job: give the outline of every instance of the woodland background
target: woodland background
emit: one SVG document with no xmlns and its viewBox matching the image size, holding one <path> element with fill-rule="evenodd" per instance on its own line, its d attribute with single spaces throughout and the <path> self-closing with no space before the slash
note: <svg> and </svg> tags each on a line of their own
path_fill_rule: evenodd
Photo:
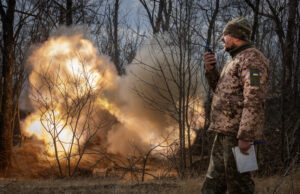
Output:
<svg viewBox="0 0 300 194">
<path fill-rule="evenodd" d="M 126 75 L 125 70 L 134 60 L 138 51 L 147 40 L 166 33 L 174 42 L 173 47 L 182 51 L 179 55 L 187 61 L 179 66 L 203 74 L 203 56 L 206 44 L 210 46 L 217 56 L 217 67 L 221 70 L 228 57 L 220 40 L 223 28 L 227 22 L 236 17 L 241 16 L 245 17 L 252 23 L 252 30 L 251 39 L 270 61 L 270 78 L 265 120 L 264 137 L 265 144 L 258 146 L 258 159 L 261 170 L 256 174 L 261 177 L 276 174 L 286 175 L 299 167 L 300 129 L 300 7 L 299 0 L 161 0 L 100 0 L 96 1 L 88 0 L 1 0 L 0 7 L 1 24 L 0 33 L 1 38 L 0 71 L 1 80 L 0 91 L 0 170 L 1 176 L 5 176 L 10 166 L 14 146 L 18 146 L 22 140 L 20 121 L 28 114 L 21 110 L 19 102 L 21 94 L 28 77 L 28 73 L 25 69 L 27 53 L 31 46 L 46 41 L 49 37 L 52 31 L 63 25 L 67 26 L 82 25 L 89 29 L 99 53 L 108 55 L 115 66 L 119 75 Z M 176 168 L 177 175 L 182 178 L 198 174 L 205 171 L 207 165 L 212 136 L 206 132 L 209 125 L 209 112 L 212 93 L 208 88 L 204 79 L 197 80 L 197 84 L 203 84 L 207 95 L 203 117 L 205 121 L 203 128 L 193 129 L 188 117 L 190 99 L 193 95 L 193 89 L 189 87 L 189 81 L 182 81 L 178 87 L 179 94 L 177 98 L 180 105 L 176 107 L 176 115 L 170 113 L 178 123 L 178 164 Z M 158 111 L 169 111 L 159 109 L 152 99 L 147 99 L 145 95 L 137 91 L 137 94 Z M 191 130 L 197 130 L 197 135 L 194 141 L 189 135 Z M 179 70 L 177 74 L 185 79 L 186 74 Z M 141 171 L 135 171 L 131 168 L 131 173 L 145 173 L 145 168 Z"/>
</svg>

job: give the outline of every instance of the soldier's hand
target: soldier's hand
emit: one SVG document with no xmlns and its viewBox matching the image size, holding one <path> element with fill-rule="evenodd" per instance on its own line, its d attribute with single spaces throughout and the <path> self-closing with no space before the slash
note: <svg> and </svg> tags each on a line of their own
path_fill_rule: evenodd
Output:
<svg viewBox="0 0 300 194">
<path fill-rule="evenodd" d="M 206 70 L 210 71 L 210 70 L 214 69 L 214 66 L 211 64 L 215 64 L 216 62 L 215 54 L 214 53 L 206 52 L 204 55 L 204 62 Z"/>
<path fill-rule="evenodd" d="M 238 146 L 240 150 L 244 155 L 248 155 L 249 154 L 248 151 L 250 149 L 251 145 L 252 142 L 250 141 L 238 140 Z"/>
</svg>

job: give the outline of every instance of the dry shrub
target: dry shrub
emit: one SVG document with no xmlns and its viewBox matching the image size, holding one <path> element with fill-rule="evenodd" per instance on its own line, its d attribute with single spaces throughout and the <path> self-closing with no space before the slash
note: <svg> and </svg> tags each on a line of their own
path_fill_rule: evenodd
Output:
<svg viewBox="0 0 300 194">
<path fill-rule="evenodd" d="M 9 172 L 9 176 L 19 179 L 26 179 L 43 178 L 47 178 L 56 177 L 56 172 L 51 166 L 49 162 L 46 157 L 47 156 L 45 148 L 44 142 L 40 141 L 33 137 L 32 138 L 26 139 L 22 142 L 22 145 L 17 146 L 13 148 L 12 166 Z"/>
</svg>

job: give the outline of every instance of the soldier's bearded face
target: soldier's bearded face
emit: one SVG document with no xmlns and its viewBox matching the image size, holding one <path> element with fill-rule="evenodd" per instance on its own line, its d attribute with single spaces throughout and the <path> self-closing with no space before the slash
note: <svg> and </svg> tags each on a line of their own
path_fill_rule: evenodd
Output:
<svg viewBox="0 0 300 194">
<path fill-rule="evenodd" d="M 223 35 L 221 39 L 222 41 L 223 43 L 224 41 L 224 50 L 228 52 L 233 49 L 237 47 L 237 45 L 235 43 L 234 38 L 229 35 Z"/>
</svg>

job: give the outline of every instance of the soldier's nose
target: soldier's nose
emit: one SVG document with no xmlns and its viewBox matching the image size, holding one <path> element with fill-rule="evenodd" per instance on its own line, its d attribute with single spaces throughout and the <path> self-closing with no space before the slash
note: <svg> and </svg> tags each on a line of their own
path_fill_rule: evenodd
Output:
<svg viewBox="0 0 300 194">
<path fill-rule="evenodd" d="M 224 34 L 221 38 L 221 41 L 225 43 L 224 36 Z"/>
</svg>

